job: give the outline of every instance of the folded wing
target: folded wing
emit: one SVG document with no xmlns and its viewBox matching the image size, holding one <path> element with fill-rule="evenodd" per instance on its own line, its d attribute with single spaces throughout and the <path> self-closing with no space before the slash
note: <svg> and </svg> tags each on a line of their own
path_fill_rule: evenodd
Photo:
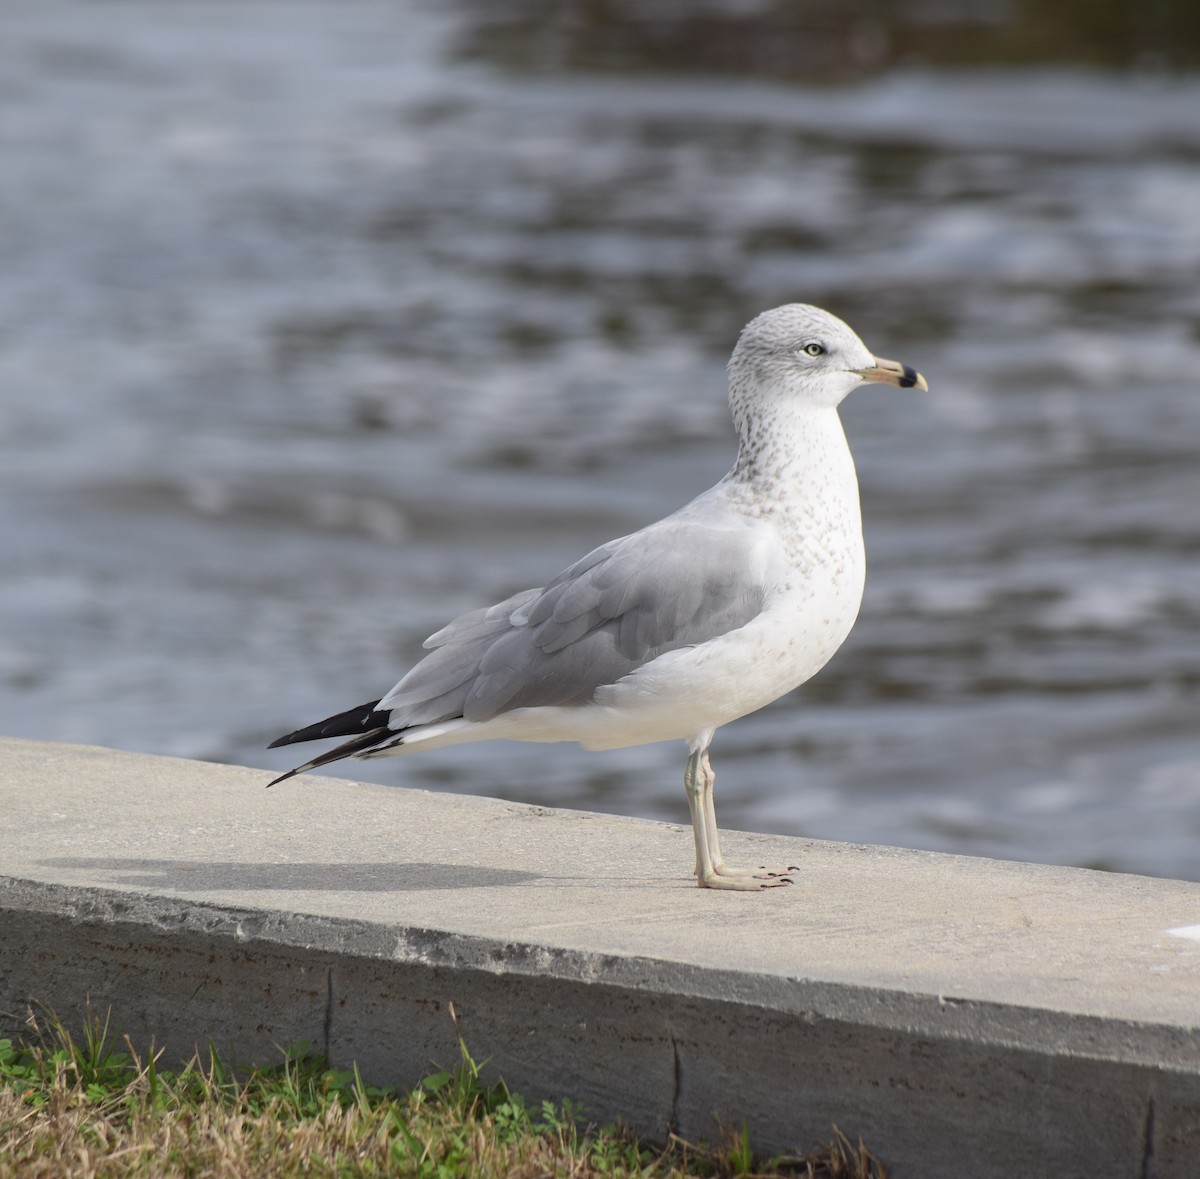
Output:
<svg viewBox="0 0 1200 1179">
<path fill-rule="evenodd" d="M 778 568 L 770 532 L 740 518 L 726 526 L 676 516 L 594 550 L 543 588 L 524 591 L 494 606 L 463 615 L 425 642 L 432 650 L 376 706 L 381 711 L 391 710 L 391 731 L 461 717 L 480 723 L 515 708 L 584 704 L 600 686 L 611 684 L 666 652 L 707 642 L 748 623 L 761 612 Z"/>
</svg>

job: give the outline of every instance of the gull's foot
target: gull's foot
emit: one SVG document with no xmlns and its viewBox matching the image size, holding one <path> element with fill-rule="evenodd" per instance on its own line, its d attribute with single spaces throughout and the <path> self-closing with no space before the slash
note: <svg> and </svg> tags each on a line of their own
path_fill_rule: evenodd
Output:
<svg viewBox="0 0 1200 1179">
<path fill-rule="evenodd" d="M 733 877 L 752 877 L 756 878 L 769 877 L 787 878 L 792 873 L 800 871 L 799 867 L 794 865 L 778 869 L 770 869 L 765 866 L 760 866 L 756 868 L 745 868 L 733 867 L 716 861 L 713 865 L 713 873 L 718 876 Z M 698 865 L 694 874 L 698 876 L 702 873 Z"/>
<path fill-rule="evenodd" d="M 736 868 L 722 864 L 714 865 L 712 871 L 706 875 L 698 870 L 696 873 L 700 887 L 747 891 L 753 891 L 793 884 L 793 880 L 788 873 L 799 869 L 791 868 L 780 871 L 769 870 L 764 867 L 756 869 Z"/>
</svg>

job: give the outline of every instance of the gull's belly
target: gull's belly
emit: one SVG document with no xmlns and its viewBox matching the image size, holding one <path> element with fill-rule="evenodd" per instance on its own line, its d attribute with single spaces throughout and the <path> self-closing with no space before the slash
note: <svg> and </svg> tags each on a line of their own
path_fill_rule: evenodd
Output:
<svg viewBox="0 0 1200 1179">
<path fill-rule="evenodd" d="M 749 624 L 703 643 L 663 654 L 612 684 L 598 688 L 591 702 L 566 706 L 537 706 L 512 709 L 480 723 L 457 719 L 406 729 L 403 742 L 366 755 L 379 756 L 495 738 L 543 742 L 575 741 L 587 749 L 612 749 L 675 739 L 690 740 L 759 709 L 798 687 L 822 669 L 848 636 L 858 615 L 866 568 L 859 535 L 853 535 L 841 552 L 809 566 L 804 576 L 783 585 Z"/>
<path fill-rule="evenodd" d="M 573 738 L 588 748 L 609 748 L 674 738 L 686 739 L 758 710 L 805 682 L 823 668 L 851 632 L 862 600 L 861 564 L 857 571 L 841 567 L 842 576 L 807 584 L 800 591 L 780 595 L 752 623 L 699 646 L 667 653 L 596 694 L 595 705 L 576 718 L 585 732 Z"/>
<path fill-rule="evenodd" d="M 615 683 L 599 689 L 593 701 L 585 705 L 518 708 L 477 724 L 460 720 L 409 730 L 404 744 L 381 752 L 398 753 L 467 741 L 501 738 L 541 742 L 573 741 L 592 750 L 619 748 L 674 739 L 691 739 L 759 709 L 805 682 L 825 665 L 851 631 L 862 597 L 861 561 L 850 578 L 837 577 L 816 586 L 810 582 L 801 593 L 780 594 L 752 623 L 698 646 L 668 652 Z"/>
<path fill-rule="evenodd" d="M 788 520 L 774 527 L 776 549 L 766 550 L 759 575 L 773 585 L 761 613 L 744 626 L 697 645 L 672 650 L 640 666 L 616 682 L 599 687 L 589 702 L 575 705 L 519 707 L 480 722 L 456 720 L 408 729 L 400 750 L 495 738 L 545 742 L 574 741 L 589 749 L 610 749 L 675 739 L 692 740 L 759 709 L 798 687 L 822 669 L 848 636 L 860 609 L 865 577 L 865 561 L 852 465 L 847 466 L 841 486 L 822 484 L 821 495 L 799 497 L 825 507 L 823 519 Z"/>
</svg>

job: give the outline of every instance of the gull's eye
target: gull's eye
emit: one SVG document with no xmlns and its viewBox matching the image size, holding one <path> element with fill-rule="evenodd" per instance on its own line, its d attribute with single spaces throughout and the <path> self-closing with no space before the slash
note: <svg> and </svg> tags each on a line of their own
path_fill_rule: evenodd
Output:
<svg viewBox="0 0 1200 1179">
<path fill-rule="evenodd" d="M 823 355 L 826 350 L 824 346 L 819 343 L 811 342 L 803 346 L 802 352 L 811 357 L 815 357 Z"/>
</svg>

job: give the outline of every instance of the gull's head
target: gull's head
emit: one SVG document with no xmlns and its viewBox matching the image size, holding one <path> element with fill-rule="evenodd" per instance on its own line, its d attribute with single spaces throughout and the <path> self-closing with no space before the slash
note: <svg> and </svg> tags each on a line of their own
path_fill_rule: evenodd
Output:
<svg viewBox="0 0 1200 1179">
<path fill-rule="evenodd" d="M 924 378 L 908 366 L 873 355 L 846 322 L 819 308 L 804 304 L 790 304 L 761 313 L 743 329 L 729 363 L 731 398 L 738 402 L 745 399 L 794 400 L 822 407 L 836 407 L 853 388 L 865 383 L 886 383 L 905 388 L 928 389 Z"/>
</svg>

